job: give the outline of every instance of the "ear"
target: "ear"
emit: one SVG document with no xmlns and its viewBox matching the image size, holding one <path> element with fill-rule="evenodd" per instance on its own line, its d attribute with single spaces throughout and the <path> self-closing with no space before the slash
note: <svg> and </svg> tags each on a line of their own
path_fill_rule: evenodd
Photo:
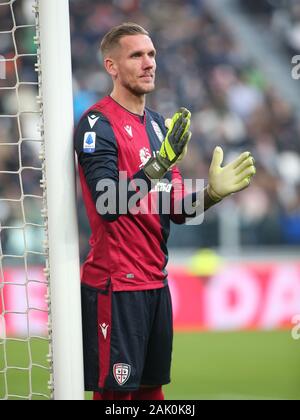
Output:
<svg viewBox="0 0 300 420">
<path fill-rule="evenodd" d="M 116 79 L 117 75 L 117 67 L 115 61 L 111 58 L 106 58 L 104 61 L 104 66 L 109 75 L 114 79 Z"/>
</svg>

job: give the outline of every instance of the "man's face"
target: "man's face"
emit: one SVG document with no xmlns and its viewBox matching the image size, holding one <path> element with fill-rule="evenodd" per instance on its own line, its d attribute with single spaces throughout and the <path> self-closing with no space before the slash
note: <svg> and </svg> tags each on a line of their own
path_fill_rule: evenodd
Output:
<svg viewBox="0 0 300 420">
<path fill-rule="evenodd" d="M 143 95 L 152 92 L 155 87 L 155 82 L 156 60 L 155 62 L 156 51 L 151 40 L 148 36 L 140 34 L 142 35 L 124 36 L 119 42 L 119 46 L 116 50 L 114 55 L 115 73 L 114 78 L 116 83 L 118 83 L 136 95 Z"/>
</svg>

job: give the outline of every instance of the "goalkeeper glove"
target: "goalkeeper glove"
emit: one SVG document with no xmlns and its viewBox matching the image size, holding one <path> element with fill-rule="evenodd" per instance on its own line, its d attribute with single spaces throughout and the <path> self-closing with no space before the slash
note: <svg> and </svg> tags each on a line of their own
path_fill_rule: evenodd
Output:
<svg viewBox="0 0 300 420">
<path fill-rule="evenodd" d="M 251 179 L 256 174 L 255 162 L 249 151 L 242 154 L 235 160 L 226 166 L 225 167 L 221 167 L 224 155 L 223 151 L 221 147 L 217 147 L 214 152 L 209 174 L 209 184 L 207 188 L 207 191 L 210 197 L 214 202 L 218 202 L 230 194 L 235 193 L 244 189 L 250 185 Z"/>
<path fill-rule="evenodd" d="M 181 154 L 178 158 L 176 162 L 176 163 L 180 161 L 186 156 L 188 147 L 188 144 L 191 138 L 191 134 L 190 136 L 184 147 L 184 148 Z M 170 129 L 172 123 L 172 119 L 170 118 L 169 118 L 165 120 L 165 125 L 167 129 Z"/>
<path fill-rule="evenodd" d="M 191 114 L 186 108 L 180 108 L 174 115 L 171 121 L 166 137 L 163 142 L 160 150 L 154 158 L 149 159 L 144 168 L 144 171 L 150 179 L 161 179 L 164 175 L 179 159 L 191 138 L 192 133 L 189 131 Z"/>
</svg>

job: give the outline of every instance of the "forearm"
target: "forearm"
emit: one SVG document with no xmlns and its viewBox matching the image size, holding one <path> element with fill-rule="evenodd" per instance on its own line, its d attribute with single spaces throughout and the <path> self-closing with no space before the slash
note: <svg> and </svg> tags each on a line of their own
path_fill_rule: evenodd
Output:
<svg viewBox="0 0 300 420">
<path fill-rule="evenodd" d="M 204 193 L 204 211 L 206 211 L 215 205 L 219 203 L 217 202 L 212 199 L 208 193 L 208 188 L 207 186 L 204 190 L 203 195 Z"/>
<path fill-rule="evenodd" d="M 174 204 L 173 211 L 171 215 L 171 219 L 174 223 L 178 224 L 182 224 L 186 223 L 187 219 L 192 218 L 199 216 L 208 210 L 218 202 L 213 201 L 209 195 L 206 186 L 206 188 L 201 191 L 195 192 L 185 197 L 182 201 L 181 205 L 179 207 L 175 202 Z M 179 213 L 174 211 L 174 210 L 179 208 L 183 210 Z"/>
<path fill-rule="evenodd" d="M 112 222 L 118 219 L 122 215 L 129 214 L 132 209 L 137 206 L 139 201 L 143 199 L 151 190 L 155 186 L 155 182 L 150 180 L 145 174 L 143 170 L 139 170 L 131 179 L 119 179 L 118 181 L 110 180 L 99 181 L 96 188 L 96 193 L 93 198 L 95 202 L 98 214 L 102 216 L 104 220 Z"/>
<path fill-rule="evenodd" d="M 203 190 L 192 194 L 192 205 L 195 210 L 195 213 L 199 213 L 199 210 L 203 212 L 207 211 L 209 209 L 213 206 L 218 203 L 211 198 L 208 192 L 208 187 L 207 187 Z"/>
</svg>

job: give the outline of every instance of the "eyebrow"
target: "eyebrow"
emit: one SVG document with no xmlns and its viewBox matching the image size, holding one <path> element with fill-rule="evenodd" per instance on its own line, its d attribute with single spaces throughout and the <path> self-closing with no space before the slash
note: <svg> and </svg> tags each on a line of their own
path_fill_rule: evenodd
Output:
<svg viewBox="0 0 300 420">
<path fill-rule="evenodd" d="M 142 50 L 136 50 L 130 53 L 130 57 L 131 57 L 138 54 L 141 55 L 145 54 L 144 53 L 144 51 Z M 147 54 L 151 54 L 156 55 L 157 52 L 155 48 L 151 49 L 148 53 L 147 51 Z"/>
</svg>

